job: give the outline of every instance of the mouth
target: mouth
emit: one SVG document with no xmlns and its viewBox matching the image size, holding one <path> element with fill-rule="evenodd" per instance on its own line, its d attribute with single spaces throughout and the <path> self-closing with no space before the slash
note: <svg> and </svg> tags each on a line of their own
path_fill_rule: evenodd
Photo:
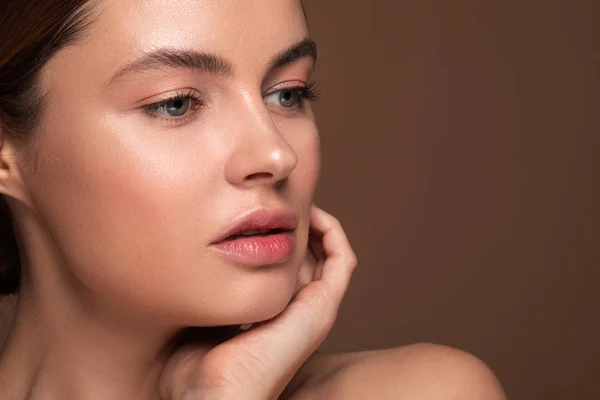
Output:
<svg viewBox="0 0 600 400">
<path fill-rule="evenodd" d="M 227 260 L 237 263 L 254 266 L 283 263 L 289 260 L 295 251 L 296 237 L 295 231 L 298 224 L 297 217 L 291 211 L 283 209 L 277 210 L 258 209 L 244 216 L 230 229 L 213 242 L 210 247 Z"/>
<path fill-rule="evenodd" d="M 274 228 L 276 229 L 251 229 L 245 230 L 235 234 L 228 236 L 224 241 L 232 241 L 245 238 L 252 237 L 263 237 L 280 234 L 281 233 L 290 232 L 294 229 Z"/>
<path fill-rule="evenodd" d="M 225 241 L 233 241 L 241 238 L 269 236 L 289 232 L 295 229 L 298 224 L 297 218 L 291 210 L 283 209 L 274 210 L 274 209 L 256 209 L 246 214 L 241 216 L 236 223 L 216 238 L 212 243 L 217 243 Z"/>
</svg>

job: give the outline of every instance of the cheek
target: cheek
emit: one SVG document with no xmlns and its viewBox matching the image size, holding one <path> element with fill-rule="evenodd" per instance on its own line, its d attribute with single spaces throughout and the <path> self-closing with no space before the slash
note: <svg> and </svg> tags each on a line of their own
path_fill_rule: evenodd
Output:
<svg viewBox="0 0 600 400">
<path fill-rule="evenodd" d="M 278 124 L 280 131 L 285 132 L 283 135 L 285 139 L 294 149 L 297 155 L 298 161 L 296 167 L 290 175 L 289 180 L 291 188 L 292 202 L 308 213 L 312 202 L 313 196 L 318 184 L 321 164 L 321 155 L 319 134 L 313 120 L 307 120 L 292 127 L 286 126 L 282 123 Z"/>
<path fill-rule="evenodd" d="M 288 179 L 288 188 L 284 195 L 287 201 L 301 216 L 302 232 L 298 254 L 290 267 L 258 280 L 214 262 L 204 248 L 224 222 L 215 217 L 221 209 L 238 206 L 224 202 L 228 189 L 224 187 L 222 168 L 226 161 L 227 146 L 218 135 L 204 135 L 182 129 L 165 132 L 146 132 L 139 126 L 81 118 L 82 113 L 70 115 L 55 111 L 50 116 L 59 115 L 63 118 L 48 121 L 38 143 L 41 150 L 36 163 L 37 169 L 31 182 L 34 204 L 39 211 L 69 269 L 81 283 L 108 298 L 125 300 L 129 304 L 173 317 L 186 312 L 199 318 L 213 318 L 226 312 L 248 312 L 230 302 L 242 293 L 257 295 L 247 298 L 244 307 L 253 310 L 276 309 L 289 300 L 287 287 L 293 288 L 297 269 L 304 256 L 300 248 L 305 248 L 311 204 L 318 181 L 320 165 L 320 146 L 318 133 L 312 120 L 290 121 L 279 127 L 281 134 L 297 154 L 298 162 Z"/>
<path fill-rule="evenodd" d="M 219 156 L 216 149 L 201 143 L 189 144 L 190 136 L 177 138 L 155 133 L 146 135 L 136 126 L 114 126 L 72 118 L 47 125 L 49 129 L 40 136 L 40 152 L 34 185 L 35 203 L 50 230 L 70 269 L 84 285 L 107 292 L 138 297 L 137 301 L 148 301 L 160 292 L 162 296 L 175 295 L 189 276 L 189 268 L 198 267 L 198 254 L 208 227 L 204 226 L 206 210 L 215 194 L 218 181 L 213 162 Z"/>
</svg>

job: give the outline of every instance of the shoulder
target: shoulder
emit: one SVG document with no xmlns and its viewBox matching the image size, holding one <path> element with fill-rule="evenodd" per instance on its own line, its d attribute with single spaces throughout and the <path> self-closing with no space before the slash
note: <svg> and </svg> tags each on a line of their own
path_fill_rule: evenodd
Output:
<svg viewBox="0 0 600 400">
<path fill-rule="evenodd" d="M 362 399 L 366 398 L 391 399 L 431 400 L 440 399 L 483 400 L 505 400 L 506 396 L 493 372 L 478 358 L 466 352 L 449 347 L 432 344 L 423 343 L 388 349 L 350 353 L 330 354 L 319 353 L 309 359 L 299 372 L 299 380 L 293 394 L 287 398 L 294 400 L 315 399 Z"/>
</svg>

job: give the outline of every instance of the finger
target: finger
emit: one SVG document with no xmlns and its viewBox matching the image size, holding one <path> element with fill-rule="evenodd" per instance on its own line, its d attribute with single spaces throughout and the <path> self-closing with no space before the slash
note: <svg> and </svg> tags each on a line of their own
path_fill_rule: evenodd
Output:
<svg viewBox="0 0 600 400">
<path fill-rule="evenodd" d="M 315 229 L 312 225 L 309 231 L 308 242 L 308 246 L 312 253 L 313 253 L 317 260 L 323 260 L 327 257 L 323 246 L 323 234 Z M 311 213 L 312 216 L 312 210 Z"/>
<path fill-rule="evenodd" d="M 340 303 L 347 289 L 351 276 L 357 265 L 357 258 L 340 223 L 336 218 L 314 205 L 311 214 L 311 228 L 323 235 L 322 244 L 326 259 L 322 267 L 321 275 L 321 279 L 327 286 L 333 299 L 332 304 Z"/>
<path fill-rule="evenodd" d="M 321 276 L 322 268 L 324 264 L 326 257 L 325 251 L 323 247 L 323 238 L 318 232 L 312 231 L 310 236 L 309 234 L 309 241 L 308 246 L 311 252 L 315 258 L 315 265 L 312 272 L 312 281 L 316 280 L 320 280 Z"/>
<path fill-rule="evenodd" d="M 320 273 L 325 257 L 325 253 L 322 244 L 322 236 L 317 232 L 311 229 L 309 229 L 306 256 L 299 270 L 298 279 L 294 292 L 294 297 L 298 292 L 298 291 L 311 282 L 320 279 Z"/>
<path fill-rule="evenodd" d="M 294 295 L 305 286 L 310 283 L 313 279 L 314 273 L 315 268 L 317 264 L 317 261 L 314 255 L 308 248 L 306 253 L 307 253 L 299 270 L 296 286 L 294 290 Z"/>
</svg>

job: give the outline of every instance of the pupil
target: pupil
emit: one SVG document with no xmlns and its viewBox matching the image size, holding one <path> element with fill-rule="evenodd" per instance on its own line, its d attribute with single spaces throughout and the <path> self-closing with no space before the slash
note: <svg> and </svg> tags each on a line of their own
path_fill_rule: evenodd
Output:
<svg viewBox="0 0 600 400">
<path fill-rule="evenodd" d="M 286 107 L 291 107 L 295 104 L 295 99 L 294 92 L 290 90 L 287 90 L 281 93 L 281 101 L 283 106 Z"/>
<path fill-rule="evenodd" d="M 175 99 L 168 102 L 166 106 L 166 110 L 170 116 L 180 116 L 184 114 L 188 110 L 189 106 L 189 99 L 185 99 L 179 98 L 180 99 Z"/>
</svg>

